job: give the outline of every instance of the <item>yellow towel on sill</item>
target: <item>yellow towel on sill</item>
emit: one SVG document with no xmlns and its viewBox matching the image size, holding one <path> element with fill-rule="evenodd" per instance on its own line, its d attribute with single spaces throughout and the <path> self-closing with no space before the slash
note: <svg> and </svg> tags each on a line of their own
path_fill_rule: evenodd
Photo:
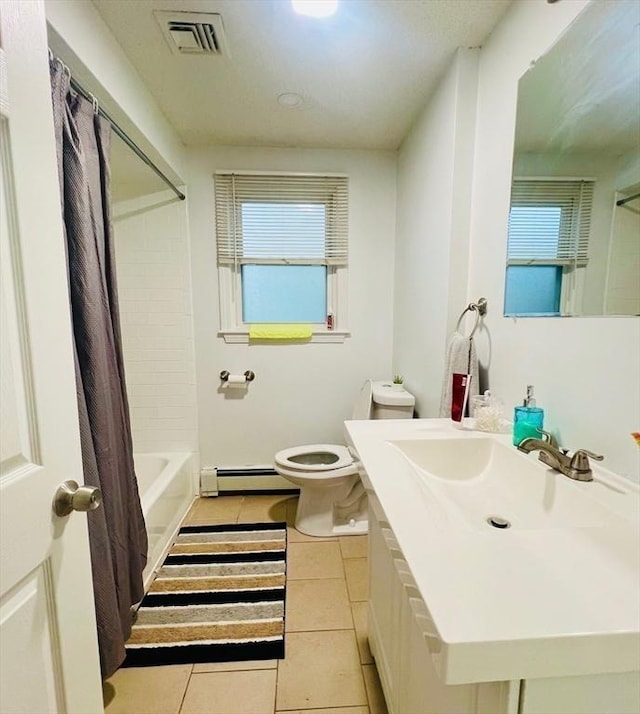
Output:
<svg viewBox="0 0 640 714">
<path fill-rule="evenodd" d="M 251 324 L 249 331 L 249 339 L 272 340 L 299 340 L 310 339 L 312 335 L 312 327 L 308 324 Z"/>
</svg>

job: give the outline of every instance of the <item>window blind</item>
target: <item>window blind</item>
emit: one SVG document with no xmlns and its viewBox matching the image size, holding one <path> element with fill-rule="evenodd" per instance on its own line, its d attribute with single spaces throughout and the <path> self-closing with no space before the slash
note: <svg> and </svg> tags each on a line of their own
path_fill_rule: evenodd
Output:
<svg viewBox="0 0 640 714">
<path fill-rule="evenodd" d="M 266 264 L 307 264 L 346 265 L 348 260 L 348 177 L 217 173 L 215 177 L 216 230 L 218 263 L 222 265 L 239 263 Z"/>
<path fill-rule="evenodd" d="M 509 220 L 508 264 L 544 264 L 584 266 L 588 263 L 589 240 L 594 184 L 592 180 L 560 180 L 514 179 L 512 186 L 511 205 Z"/>
</svg>

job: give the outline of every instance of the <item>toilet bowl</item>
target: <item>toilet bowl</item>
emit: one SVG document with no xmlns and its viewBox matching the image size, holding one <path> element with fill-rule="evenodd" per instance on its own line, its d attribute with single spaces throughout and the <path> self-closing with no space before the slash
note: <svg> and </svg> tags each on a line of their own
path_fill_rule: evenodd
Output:
<svg viewBox="0 0 640 714">
<path fill-rule="evenodd" d="M 296 530 L 311 536 L 360 535 L 368 532 L 368 508 L 366 492 L 358 474 L 357 461 L 346 446 L 334 444 L 311 444 L 284 449 L 275 455 L 274 468 L 279 474 L 300 488 L 300 493 L 295 524 Z M 361 390 L 353 412 L 353 419 L 390 418 L 412 418 L 415 398 L 405 390 L 393 387 L 388 383 L 367 380 Z"/>
</svg>

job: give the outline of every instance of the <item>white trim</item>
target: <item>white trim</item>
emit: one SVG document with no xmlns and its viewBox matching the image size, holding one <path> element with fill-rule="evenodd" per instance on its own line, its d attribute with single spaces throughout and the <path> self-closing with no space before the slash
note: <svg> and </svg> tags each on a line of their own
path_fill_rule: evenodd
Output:
<svg viewBox="0 0 640 714">
<path fill-rule="evenodd" d="M 329 272 L 328 282 L 327 305 L 328 312 L 334 315 L 334 329 L 326 332 L 329 334 L 341 333 L 345 336 L 350 336 L 349 325 L 348 302 L 348 266 L 334 266 Z"/>
<path fill-rule="evenodd" d="M 344 343 L 345 339 L 351 336 L 350 332 L 346 331 L 332 330 L 333 331 L 318 332 L 312 333 L 311 339 L 307 340 L 285 340 L 281 342 L 288 345 L 295 344 L 324 343 Z M 248 330 L 222 330 L 217 333 L 218 337 L 223 337 L 226 344 L 249 344 L 249 334 Z M 275 339 L 274 344 L 279 343 Z"/>
</svg>

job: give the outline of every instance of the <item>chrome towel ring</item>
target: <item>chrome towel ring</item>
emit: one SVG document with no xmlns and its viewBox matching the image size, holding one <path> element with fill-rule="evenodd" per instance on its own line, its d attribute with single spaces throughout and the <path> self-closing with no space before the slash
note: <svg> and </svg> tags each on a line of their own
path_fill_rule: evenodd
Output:
<svg viewBox="0 0 640 714">
<path fill-rule="evenodd" d="M 479 325 L 480 318 L 486 314 L 487 308 L 487 301 L 485 298 L 481 298 L 475 303 L 471 303 L 464 309 L 459 318 L 456 325 L 456 332 L 459 332 L 460 327 L 464 316 L 468 311 L 476 312 L 474 325 L 468 338 L 471 339 Z"/>
</svg>

